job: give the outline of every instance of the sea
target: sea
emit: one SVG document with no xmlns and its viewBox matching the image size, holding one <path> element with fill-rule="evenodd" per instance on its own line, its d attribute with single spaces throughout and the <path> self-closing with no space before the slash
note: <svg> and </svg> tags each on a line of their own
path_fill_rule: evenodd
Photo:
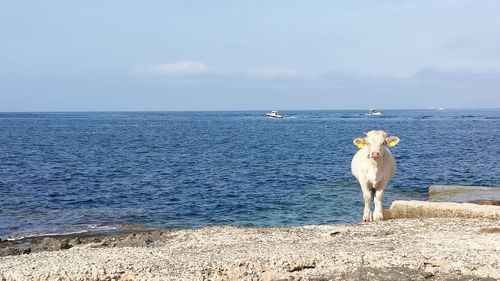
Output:
<svg viewBox="0 0 500 281">
<path fill-rule="evenodd" d="M 384 110 L 382 116 L 368 116 L 365 111 L 283 111 L 284 119 L 269 119 L 264 111 L 206 112 L 65 112 L 43 113 L 0 113 L 0 239 L 17 239 L 29 236 L 86 232 L 111 231 L 132 225 L 168 228 L 193 228 L 216 225 L 259 226 L 265 227 L 356 222 L 361 220 L 363 205 L 361 189 L 350 171 L 350 161 L 357 150 L 352 141 L 370 130 L 379 129 L 401 138 L 400 144 L 390 149 L 398 162 L 396 175 L 387 187 L 384 200 L 385 208 L 398 199 L 427 200 L 429 185 L 448 184 L 500 186 L 500 109 L 431 110 Z"/>
</svg>

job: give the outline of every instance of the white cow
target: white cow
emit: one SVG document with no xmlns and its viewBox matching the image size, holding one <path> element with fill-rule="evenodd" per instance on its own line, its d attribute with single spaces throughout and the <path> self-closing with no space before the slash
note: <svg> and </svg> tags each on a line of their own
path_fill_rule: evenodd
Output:
<svg viewBox="0 0 500 281">
<path fill-rule="evenodd" d="M 399 138 L 395 136 L 388 137 L 386 132 L 379 130 L 374 130 L 367 133 L 365 138 L 356 138 L 353 142 L 359 149 L 352 159 L 351 167 L 353 175 L 357 178 L 362 189 L 365 204 L 363 216 L 363 221 L 368 222 L 374 220 L 379 221 L 383 220 L 382 206 L 382 202 L 384 190 L 390 180 L 395 174 L 396 164 L 393 156 L 387 147 L 392 147 L 398 144 Z M 370 204 L 373 193 L 375 206 L 372 220 Z"/>
</svg>

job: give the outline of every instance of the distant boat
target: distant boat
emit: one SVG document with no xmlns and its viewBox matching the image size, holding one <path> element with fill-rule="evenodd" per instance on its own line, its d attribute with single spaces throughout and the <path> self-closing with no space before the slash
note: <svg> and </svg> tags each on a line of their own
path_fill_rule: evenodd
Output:
<svg viewBox="0 0 500 281">
<path fill-rule="evenodd" d="M 274 110 L 265 114 L 270 118 L 283 118 L 283 116 L 277 111 Z"/>
<path fill-rule="evenodd" d="M 371 115 L 378 116 L 383 114 L 379 111 L 374 109 L 370 109 L 367 114 L 367 115 Z"/>
</svg>

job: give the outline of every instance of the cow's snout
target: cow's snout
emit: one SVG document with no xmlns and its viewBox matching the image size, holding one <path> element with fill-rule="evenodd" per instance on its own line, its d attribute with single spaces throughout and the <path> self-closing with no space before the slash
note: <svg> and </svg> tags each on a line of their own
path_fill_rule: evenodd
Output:
<svg viewBox="0 0 500 281">
<path fill-rule="evenodd" d="M 376 159 L 378 159 L 380 156 L 380 152 L 371 152 L 371 158 Z"/>
</svg>

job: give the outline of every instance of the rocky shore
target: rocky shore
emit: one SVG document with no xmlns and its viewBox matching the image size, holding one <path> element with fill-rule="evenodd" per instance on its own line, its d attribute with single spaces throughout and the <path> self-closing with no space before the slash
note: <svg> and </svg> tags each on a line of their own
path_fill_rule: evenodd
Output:
<svg viewBox="0 0 500 281">
<path fill-rule="evenodd" d="M 83 237 L 44 237 L 24 245 L 5 241 L 1 242 L 0 250 L 4 256 L 0 258 L 0 280 L 256 280 L 485 280 L 499 280 L 500 273 L 500 228 L 498 219 L 484 218 L 426 218 L 422 219 L 396 219 L 380 222 L 276 228 L 248 228 L 228 226 L 221 226 L 187 230 L 142 230 L 131 233 L 123 233 Z"/>
</svg>

